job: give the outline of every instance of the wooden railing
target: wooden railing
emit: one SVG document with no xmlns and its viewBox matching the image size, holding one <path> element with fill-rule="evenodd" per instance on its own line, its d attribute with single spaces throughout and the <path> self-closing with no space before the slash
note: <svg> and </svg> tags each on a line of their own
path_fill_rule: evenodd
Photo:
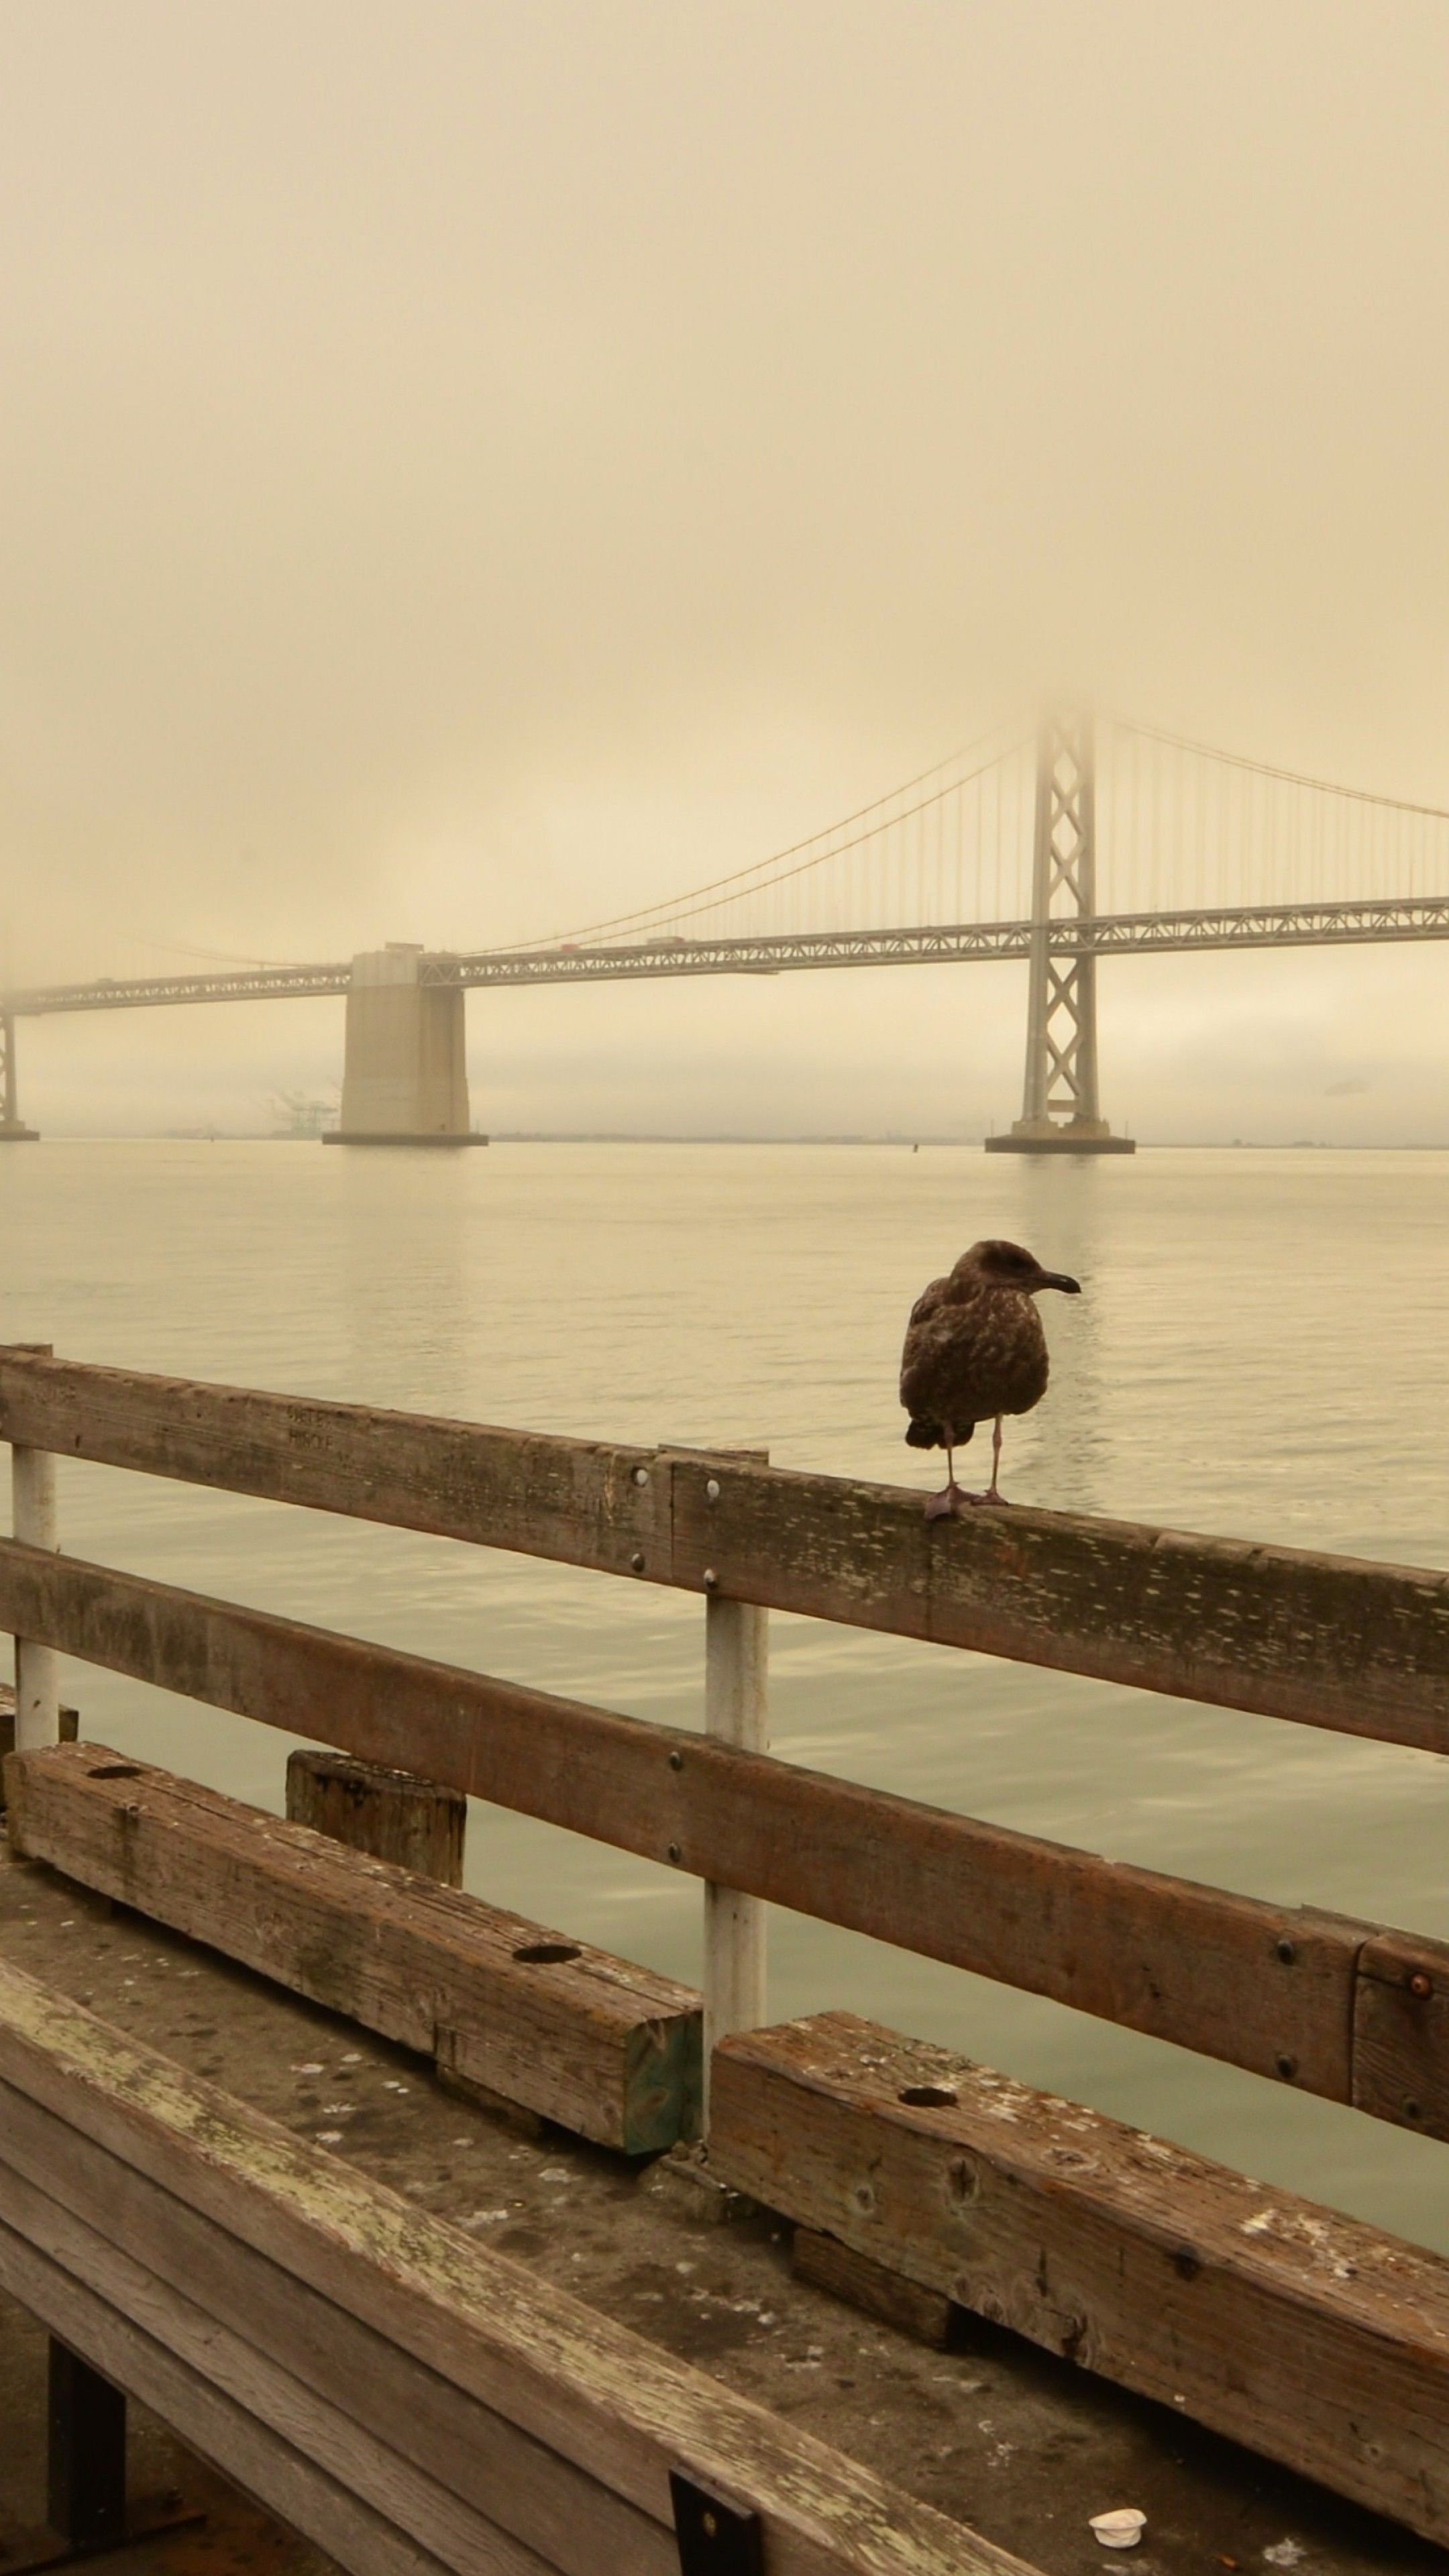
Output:
<svg viewBox="0 0 1449 2576">
<path fill-rule="evenodd" d="M 16 1447 L 17 1539 L 0 1543 L 0 1624 L 22 1641 L 18 1744 L 55 1740 L 57 1651 L 463 1790 L 699 1877 L 1031 1991 L 1405 2125 L 1449 2136 L 1449 2085 L 1438 2052 L 1449 2004 L 1449 1947 L 1380 1925 L 1192 1883 L 810 1771 L 762 1753 L 763 1641 L 741 1648 L 741 1606 L 780 1607 L 1435 1750 L 1449 1748 L 1449 1576 L 1017 1508 L 927 1524 L 913 1493 L 774 1469 L 753 1456 L 623 1448 L 92 1367 L 14 1348 L 0 1353 L 0 1434 Z M 702 1593 L 708 1606 L 713 1734 L 700 1737 L 60 1555 L 37 1456 L 63 1454 L 501 1547 Z M 711 1942 L 710 2039 L 764 2017 L 758 1923 Z"/>
<path fill-rule="evenodd" d="M 915 1493 L 771 1468 L 754 1459 L 586 1442 L 64 1362 L 33 1353 L 0 1350 L 0 1436 L 28 1447 L 501 1548 L 651 1582 L 1031 1662 L 1189 1698 L 1440 1751 L 1449 1750 L 1449 1575 L 1018 1507 L 927 1525 Z"/>
<path fill-rule="evenodd" d="M 697 1876 L 707 1885 L 706 2065 L 715 2049 L 737 2171 L 791 2216 L 1251 2441 L 1449 2540 L 1449 2265 L 1362 2229 L 1322 2279 L 1329 2213 L 1302 2216 L 1305 2278 L 1289 2280 L 1274 2212 L 1236 2214 L 1240 2179 L 1180 2156 L 1177 2186 L 1124 2131 L 1081 2149 L 1092 2120 L 1017 2089 L 1033 2142 L 967 2101 L 980 2070 L 906 2078 L 916 2043 L 766 2031 L 762 1906 L 769 1901 L 1016 1986 L 1438 2138 L 1449 2138 L 1449 1945 L 1375 1923 L 1207 1887 L 804 1769 L 767 1752 L 764 1618 L 773 1607 L 1441 1753 L 1449 1749 L 1449 1575 L 1013 1507 L 927 1524 L 916 1493 L 775 1469 L 756 1455 L 610 1446 L 75 1364 L 16 1348 L 0 1351 L 0 1435 L 15 1448 L 16 1537 L 0 1543 L 0 1624 L 19 1640 L 16 1732 L 21 1749 L 56 1741 L 60 1653 L 469 1793 Z M 316 1508 L 697 1592 L 705 1600 L 706 1732 L 677 1730 L 57 1553 L 52 1471 L 57 1454 Z M 1311 2405 L 1250 2386 L 1224 2327 L 1196 2326 L 1210 2277 L 1252 2347 L 1292 2358 L 1332 2331 L 1343 2422 L 1318 2441 Z M 1026 2259 L 1022 2211 L 1059 2230 L 1071 2264 L 1114 2249 L 1097 2283 L 1098 2322 L 1061 2310 L 1045 2242 Z M 857 2178 L 890 2162 L 849 2142 L 888 2111 L 901 2179 L 893 2202 Z M 827 2144 L 807 2177 L 780 2159 L 776 2096 Z M 1390 2394 L 1360 2434 L 1360 2380 Z M 971 2268 L 995 2244 L 1007 2289 Z"/>
</svg>

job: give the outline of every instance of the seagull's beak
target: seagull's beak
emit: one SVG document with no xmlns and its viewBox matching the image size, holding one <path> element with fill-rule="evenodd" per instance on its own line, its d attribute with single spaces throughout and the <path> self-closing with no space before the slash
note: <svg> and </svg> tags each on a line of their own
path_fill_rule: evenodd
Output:
<svg viewBox="0 0 1449 2576">
<path fill-rule="evenodd" d="M 1054 1289 L 1070 1295 L 1077 1295 L 1081 1293 L 1080 1282 L 1066 1274 L 1051 1273 L 1043 1272 L 1036 1283 L 1038 1287 Z"/>
</svg>

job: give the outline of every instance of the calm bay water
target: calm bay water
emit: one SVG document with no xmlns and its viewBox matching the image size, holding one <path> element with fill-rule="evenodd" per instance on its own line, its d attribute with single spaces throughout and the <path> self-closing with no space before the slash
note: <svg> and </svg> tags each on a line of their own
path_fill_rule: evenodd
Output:
<svg viewBox="0 0 1449 2576">
<path fill-rule="evenodd" d="M 904 1450 L 894 1382 L 904 1316 L 915 1291 L 979 1234 L 1013 1235 L 1085 1282 L 1080 1301 L 1043 1300 L 1055 1367 L 1046 1406 L 1008 1434 L 1003 1485 L 1021 1500 L 1426 1565 L 1449 1566 L 1445 1367 L 1449 1351 L 1449 1163 L 1435 1154 L 1169 1151 L 1064 1168 L 946 1149 L 706 1146 L 504 1146 L 449 1158 L 262 1144 L 43 1143 L 0 1155 L 0 1340 L 49 1340 L 68 1356 L 582 1435 L 696 1444 L 766 1442 L 778 1463 L 927 1485 L 938 1462 Z M 808 1622 L 776 1618 L 771 1629 L 775 1747 L 798 1761 L 1236 1890 L 1339 1908 L 1449 1937 L 1449 1768 L 1431 1757 Z M 528 1561 L 73 1464 L 61 1469 L 66 1549 L 678 1725 L 700 1722 L 702 1617 L 696 1601 Z M 782 1913 L 772 1923 L 772 2011 L 851 2006 L 1449 2249 L 1445 2149 L 1046 2004 Z M 692 1881 L 496 1810 L 475 1811 L 469 1883 L 497 1901 L 691 1979 L 698 1976 L 698 1893 Z M 285 1742 L 270 1732 L 78 1666 L 65 1676 L 91 1734 L 268 1806 L 280 1806 Z"/>
</svg>

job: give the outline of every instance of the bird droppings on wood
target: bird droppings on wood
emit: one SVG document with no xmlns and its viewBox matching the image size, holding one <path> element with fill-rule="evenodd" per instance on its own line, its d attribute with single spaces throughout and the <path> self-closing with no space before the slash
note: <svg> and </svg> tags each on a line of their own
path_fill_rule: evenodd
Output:
<svg viewBox="0 0 1449 2576">
<path fill-rule="evenodd" d="M 976 2320 L 960 2353 L 942 2353 L 882 2324 L 863 2335 L 860 2312 L 790 2274 L 791 2231 L 766 2212 L 717 2227 L 660 2170 L 552 2136 L 529 2145 L 492 2115 L 444 2092 L 421 2061 L 357 2028 L 86 1894 L 41 1866 L 0 1865 L 0 1958 L 119 2020 L 121 1945 L 175 1972 L 143 1981 L 125 2030 L 218 2082 L 305 2139 L 314 2136 L 324 2090 L 358 2105 L 332 2153 L 460 2226 L 653 2341 L 856 2458 L 1051 2576 L 1079 2576 L 1083 2518 L 1095 2497 L 1134 2494 L 1151 2514 L 1153 2568 L 1162 2576 L 1195 2576 L 1207 2547 L 1253 2564 L 1291 2528 L 1310 2544 L 1315 2576 L 1442 2576 L 1442 2557 L 1156 2408 L 1128 2398 Z"/>
</svg>

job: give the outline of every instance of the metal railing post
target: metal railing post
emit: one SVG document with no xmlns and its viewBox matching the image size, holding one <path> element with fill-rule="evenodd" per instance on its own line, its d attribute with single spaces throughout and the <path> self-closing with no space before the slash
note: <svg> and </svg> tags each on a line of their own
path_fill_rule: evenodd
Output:
<svg viewBox="0 0 1449 2576">
<path fill-rule="evenodd" d="M 0 1014 L 0 1128 L 15 1128 L 19 1123 L 17 1095 L 14 1020 L 12 1013 L 4 1012 Z"/>
<path fill-rule="evenodd" d="M 49 2342 L 48 2393 L 48 2523 L 77 2552 L 112 2548 L 127 2538 L 127 2407 L 125 2395 L 54 2337 Z"/>
<path fill-rule="evenodd" d="M 766 1906 L 762 1900 L 707 1881 L 704 1888 L 703 2115 L 707 2137 L 712 2049 L 718 2040 L 731 2033 L 760 2027 L 766 2020 Z M 706 1595 L 705 1733 L 718 1742 L 755 1753 L 768 1751 L 768 1612 L 754 1604 Z"/>
<path fill-rule="evenodd" d="M 59 1655 L 53 1647 L 18 1637 L 15 1641 L 15 1750 L 33 1749 L 60 1742 Z M 19 1541 L 54 1552 L 58 1550 L 55 1456 L 51 1452 L 14 1444 L 12 1450 L 13 1536 Z M 52 1356 L 52 1345 L 19 1345 L 36 1356 Z"/>
</svg>

